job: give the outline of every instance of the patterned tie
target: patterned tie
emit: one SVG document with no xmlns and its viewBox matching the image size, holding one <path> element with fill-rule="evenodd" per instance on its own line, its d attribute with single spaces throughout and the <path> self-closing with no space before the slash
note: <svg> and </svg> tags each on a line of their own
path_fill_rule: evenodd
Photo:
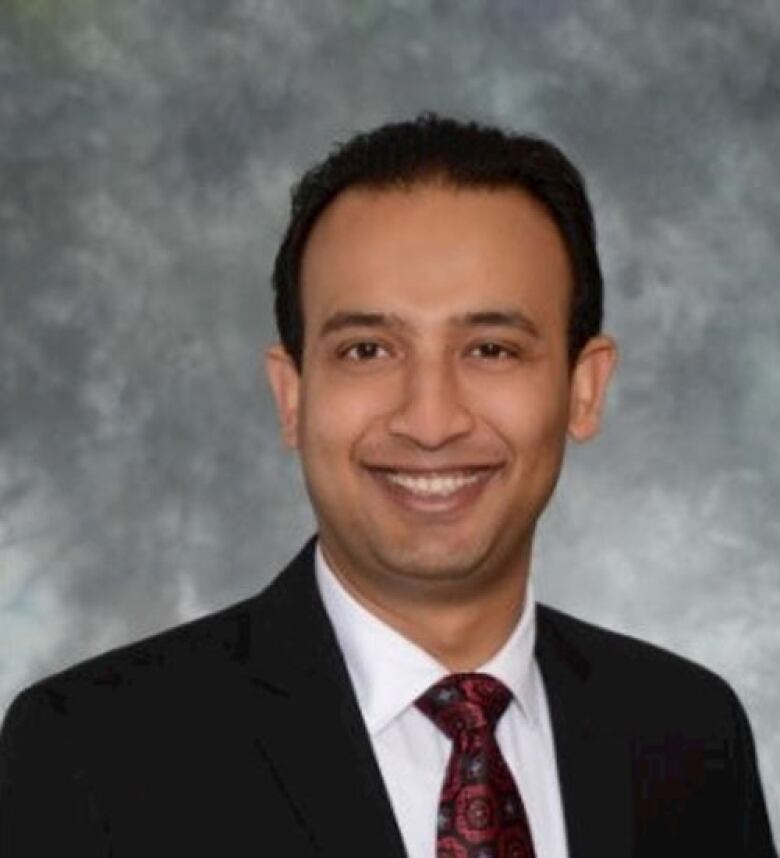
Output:
<svg viewBox="0 0 780 858">
<path fill-rule="evenodd" d="M 437 825 L 437 858 L 535 858 L 527 816 L 514 779 L 495 740 L 494 729 L 510 700 L 510 692 L 501 682 L 485 674 L 464 673 L 450 675 L 433 686 L 416 701 L 416 706 L 454 742 L 440 798 Z"/>
</svg>

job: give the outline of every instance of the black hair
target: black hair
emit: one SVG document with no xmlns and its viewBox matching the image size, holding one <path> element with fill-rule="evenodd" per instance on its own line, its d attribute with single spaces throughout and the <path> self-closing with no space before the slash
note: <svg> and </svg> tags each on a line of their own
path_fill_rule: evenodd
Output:
<svg viewBox="0 0 780 858">
<path fill-rule="evenodd" d="M 568 358 L 572 365 L 586 342 L 601 330 L 603 310 L 603 282 L 596 246 L 594 221 L 583 178 L 575 166 L 553 143 L 535 136 L 522 135 L 472 122 L 463 122 L 426 112 L 413 120 L 386 124 L 337 146 L 325 160 L 308 170 L 293 189 L 290 220 L 277 254 L 273 275 L 276 323 L 281 342 L 300 372 L 302 363 L 304 322 L 299 277 L 305 243 L 317 218 L 339 193 L 350 188 L 407 188 L 437 180 L 454 186 L 495 189 L 518 188 L 542 204 L 557 225 L 566 247 L 573 275 L 573 287 L 568 326 Z"/>
</svg>

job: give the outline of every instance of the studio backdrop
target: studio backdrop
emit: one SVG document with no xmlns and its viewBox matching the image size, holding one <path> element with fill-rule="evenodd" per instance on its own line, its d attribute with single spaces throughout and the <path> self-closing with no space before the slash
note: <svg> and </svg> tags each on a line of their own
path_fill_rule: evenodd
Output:
<svg viewBox="0 0 780 858">
<path fill-rule="evenodd" d="M 595 0 L 166 0 L 1 0 L 0 22 L 0 713 L 23 686 L 70 663 L 228 604 L 259 590 L 313 529 L 297 462 L 283 450 L 258 357 L 274 336 L 268 275 L 287 214 L 290 184 L 308 165 L 355 131 L 429 110 L 548 136 L 562 146 L 583 171 L 593 199 L 606 282 L 607 329 L 620 340 L 621 363 L 600 438 L 570 451 L 556 499 L 543 520 L 533 567 L 538 597 L 584 618 L 670 647 L 724 674 L 743 698 L 754 726 L 770 812 L 780 833 L 780 450 L 780 6 L 776 2 Z"/>
</svg>

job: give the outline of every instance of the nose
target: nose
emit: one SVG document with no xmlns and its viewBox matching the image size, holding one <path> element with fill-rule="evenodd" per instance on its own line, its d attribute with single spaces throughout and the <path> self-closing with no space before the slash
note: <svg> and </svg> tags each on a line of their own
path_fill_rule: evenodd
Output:
<svg viewBox="0 0 780 858">
<path fill-rule="evenodd" d="M 420 447 L 432 450 L 442 447 L 458 438 L 469 434 L 474 428 L 474 417 L 466 402 L 463 387 L 458 378 L 456 368 L 446 358 L 432 357 L 424 361 L 417 361 L 406 370 L 402 383 L 401 402 L 391 415 L 388 425 L 391 434 L 406 437 Z"/>
</svg>

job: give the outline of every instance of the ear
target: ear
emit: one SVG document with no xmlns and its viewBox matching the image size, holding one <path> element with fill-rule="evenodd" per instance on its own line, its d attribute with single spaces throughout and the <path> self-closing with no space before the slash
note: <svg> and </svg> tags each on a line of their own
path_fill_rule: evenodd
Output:
<svg viewBox="0 0 780 858">
<path fill-rule="evenodd" d="M 600 335 L 590 339 L 585 345 L 579 355 L 571 375 L 568 433 L 572 439 L 579 442 L 590 440 L 599 431 L 607 387 L 617 361 L 617 348 L 615 342 L 608 336 Z"/>
<path fill-rule="evenodd" d="M 265 353 L 265 365 L 266 375 L 275 398 L 282 437 L 286 445 L 292 449 L 298 449 L 298 423 L 300 384 L 300 376 L 293 360 L 281 344 L 275 344 L 267 349 Z"/>
</svg>

